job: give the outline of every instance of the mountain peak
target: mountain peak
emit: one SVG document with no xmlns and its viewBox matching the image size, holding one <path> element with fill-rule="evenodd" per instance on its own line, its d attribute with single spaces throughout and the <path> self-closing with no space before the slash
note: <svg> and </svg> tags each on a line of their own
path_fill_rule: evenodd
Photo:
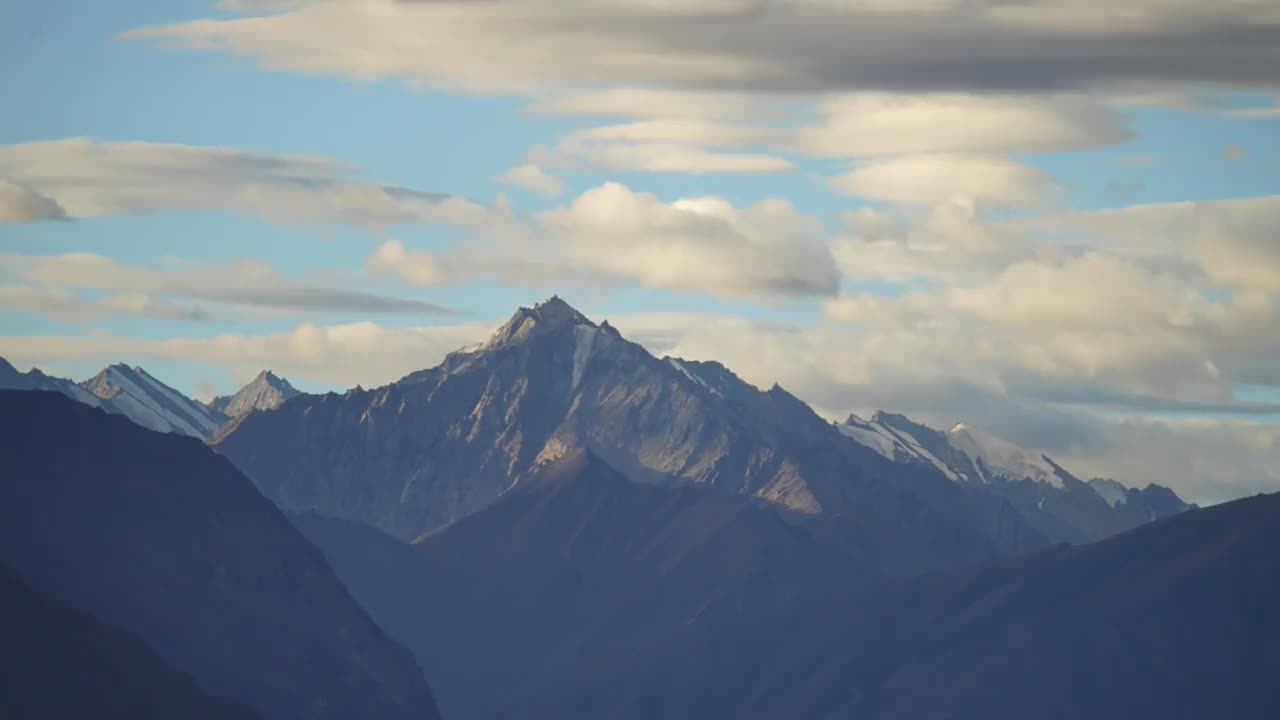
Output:
<svg viewBox="0 0 1280 720">
<path fill-rule="evenodd" d="M 269 369 L 264 369 L 245 387 L 266 386 L 290 393 L 297 394 L 297 392 L 287 380 L 277 375 Z"/>
<path fill-rule="evenodd" d="M 533 314 L 544 322 L 555 323 L 566 323 L 574 325 L 585 325 L 596 326 L 588 318 L 557 295 L 553 295 L 548 299 L 535 305 L 532 309 Z"/>
<path fill-rule="evenodd" d="M 521 342 L 535 335 L 542 335 L 549 331 L 582 326 L 592 328 L 598 327 L 593 322 L 558 296 L 554 295 L 548 299 L 531 307 L 520 307 L 505 324 L 496 331 L 486 343 L 464 350 L 467 354 L 481 350 Z"/>
<path fill-rule="evenodd" d="M 232 418 L 240 417 L 256 410 L 269 410 L 278 407 L 286 401 L 300 394 L 287 380 L 276 375 L 272 371 L 264 369 L 250 382 L 233 395 L 217 397 L 208 404 L 209 408 Z"/>
</svg>

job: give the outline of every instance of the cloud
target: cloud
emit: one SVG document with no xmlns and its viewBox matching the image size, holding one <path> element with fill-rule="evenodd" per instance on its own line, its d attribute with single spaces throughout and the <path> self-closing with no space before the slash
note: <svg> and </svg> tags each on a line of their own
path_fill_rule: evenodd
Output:
<svg viewBox="0 0 1280 720">
<path fill-rule="evenodd" d="M 761 173 L 794 171 L 793 156 L 852 159 L 910 155 L 986 155 L 1067 150 L 1113 144 L 1131 137 L 1118 113 L 1097 99 L 1066 95 L 1030 97 L 988 96 L 958 93 L 895 94 L 877 93 L 849 93 L 812 97 L 773 98 L 772 105 L 761 98 L 724 94 L 705 101 L 688 98 L 685 92 L 618 88 L 610 92 L 558 95 L 550 103 L 534 101 L 533 111 L 624 116 L 628 121 L 577 129 L 549 147 L 537 148 L 529 154 L 530 161 L 562 168 L 619 171 L 709 173 L 720 172 Z"/>
<path fill-rule="evenodd" d="M 1010 221 L 1004 224 L 1009 230 L 1053 238 L 1063 245 L 1102 248 L 1112 254 L 1180 267 L 1188 272 L 1198 272 L 1207 286 L 1255 292 L 1280 293 L 1280 243 L 1276 242 L 1275 228 L 1280 221 L 1280 195 L 1231 200 L 1147 204 L 1097 211 L 1073 211 L 1047 214 Z"/>
<path fill-rule="evenodd" d="M 1036 97 L 955 93 L 905 94 L 861 93 L 826 96 L 816 104 L 822 120 L 816 124 L 796 129 L 787 143 L 804 154 L 822 157 L 853 158 L 890 155 L 944 153 L 1016 153 L 1073 150 L 1123 142 L 1132 136 L 1118 113 L 1097 99 L 1076 95 L 1053 95 Z"/>
<path fill-rule="evenodd" d="M 1000 157 L 973 155 L 911 155 L 860 164 L 848 172 L 829 180 L 830 187 L 842 194 L 902 203 L 934 205 L 956 197 L 969 198 L 982 204 L 998 207 L 1035 207 L 1044 205 L 1060 189 L 1049 175 L 1024 164 Z"/>
<path fill-rule="evenodd" d="M 993 223 L 985 217 L 977 203 L 969 198 L 955 196 L 918 214 L 904 218 L 871 208 L 846 212 L 844 216 L 847 232 L 833 242 L 833 253 L 845 278 L 856 281 L 889 281 L 897 283 L 940 282 L 958 282 L 993 276 L 1014 262 L 1045 253 L 1028 234 Z"/>
<path fill-rule="evenodd" d="M 357 179 L 359 168 L 324 156 L 268 154 L 230 148 L 135 142 L 109 143 L 76 138 L 52 141 L 0 146 L 0 176 L 9 179 L 0 184 L 0 220 L 129 215 L 178 210 L 220 210 L 254 216 L 278 223 L 312 223 L 380 227 L 401 223 L 434 221 L 449 196 Z"/>
<path fill-rule="evenodd" d="M 67 212 L 57 201 L 26 186 L 0 177 L 0 222 L 31 222 L 47 220 L 67 220 Z"/>
<path fill-rule="evenodd" d="M 448 352 L 487 336 L 498 323 L 480 323 L 411 328 L 388 328 L 369 321 L 325 326 L 305 322 L 286 332 L 263 335 L 223 334 L 211 337 L 175 337 L 164 339 L 148 339 L 104 333 L 81 336 L 50 335 L 0 336 L 0 355 L 18 364 L 92 362 L 99 364 L 122 361 L 174 361 L 216 365 L 239 377 L 252 377 L 264 367 L 299 380 L 340 387 L 383 385 L 416 370 L 436 365 Z"/>
<path fill-rule="evenodd" d="M 785 99 L 737 93 L 697 92 L 652 88 L 621 87 L 596 90 L 558 93 L 535 100 L 527 110 L 534 115 L 559 115 L 637 118 L 681 118 L 725 120 L 735 118 L 765 118 L 778 115 Z"/>
<path fill-rule="evenodd" d="M 1280 118 L 1280 102 L 1270 107 L 1261 107 L 1241 108 L 1225 111 L 1224 114 L 1229 117 L 1252 119 L 1263 119 Z"/>
<path fill-rule="evenodd" d="M 1219 408 L 1246 411 L 1249 406 L 1234 402 L 1234 383 L 1278 383 L 1280 376 L 1261 359 L 1280 353 L 1280 298 L 1250 295 L 1213 298 L 1180 275 L 1151 270 L 1118 258 L 1092 253 L 1055 260 L 1018 261 L 996 276 L 889 297 L 859 292 L 845 294 L 826 303 L 827 316 L 856 328 L 867 345 L 897 363 L 893 371 L 946 376 L 960 381 L 987 382 L 992 389 L 1044 400 L 1084 402 L 1113 406 L 1123 399 L 1134 412 Z"/>
<path fill-rule="evenodd" d="M 559 178 L 549 174 L 534 164 L 523 164 L 510 169 L 497 178 L 499 182 L 520 187 L 550 197 L 558 196 L 564 191 L 563 184 Z"/>
<path fill-rule="evenodd" d="M 373 273 L 394 276 L 413 286 L 426 287 L 444 286 L 455 282 L 456 274 L 434 253 L 422 250 L 409 250 L 400 240 L 390 239 L 382 243 L 366 261 L 366 268 Z"/>
<path fill-rule="evenodd" d="M 641 141 L 621 139 L 595 139 L 589 134 L 569 136 L 550 147 L 533 148 L 527 155 L 527 161 L 559 169 L 583 171 L 713 174 L 762 174 L 791 172 L 796 169 L 792 162 L 782 157 L 765 153 L 726 152 L 709 150 L 693 142 L 679 141 Z"/>
<path fill-rule="evenodd" d="M 268 69 L 372 80 L 395 78 L 435 88 L 517 92 L 551 88 L 616 85 L 692 90 L 822 92 L 858 90 L 1046 93 L 1067 90 L 1119 90 L 1200 87 L 1276 88 L 1280 62 L 1271 51 L 1280 39 L 1280 23 L 1269 0 L 1238 0 L 1209 8 L 1192 0 L 1137 0 L 1099 12 L 1095 3 L 1071 0 L 1013 3 L 1002 0 L 942 0 L 924 3 L 730 0 L 637 3 L 608 0 L 526 0 L 509 2 L 364 0 L 290 3 L 236 1 L 237 9 L 249 16 L 198 20 L 132 30 L 123 37 L 251 57 Z"/>
<path fill-rule="evenodd" d="M 411 284 L 426 286 L 459 283 L 481 277 L 495 277 L 513 286 L 543 288 L 569 286 L 619 287 L 629 285 L 701 293 L 724 298 L 771 299 L 825 296 L 835 294 L 840 279 L 822 222 L 775 198 L 740 208 L 718 197 L 688 198 L 667 202 L 612 181 L 582 193 L 571 204 L 526 217 L 498 207 L 487 215 L 467 218 L 465 240 L 439 251 L 409 249 L 396 240 L 384 242 L 366 263 L 371 272 L 390 273 Z"/>
<path fill-rule="evenodd" d="M 198 264 L 183 262 L 162 266 L 128 265 L 98 254 L 70 253 L 58 255 L 0 254 L 0 271 L 47 295 L 40 299 L 19 288 L 0 293 L 0 303 L 20 304 L 26 308 L 70 315 L 129 314 L 144 317 L 180 320 L 207 319 L 207 310 L 190 308 L 182 311 L 155 301 L 156 297 L 235 307 L 247 310 L 280 314 L 301 313 L 342 313 L 372 315 L 450 315 L 456 312 L 428 302 L 312 283 L 281 275 L 269 263 L 245 259 L 228 264 Z M 87 305 L 76 304 L 68 290 L 86 290 L 112 293 Z"/>
<path fill-rule="evenodd" d="M 28 310 L 69 322 L 89 322 L 112 316 L 129 316 L 168 321 L 195 322 L 208 322 L 214 318 L 209 310 L 199 305 L 162 302 L 141 293 L 131 292 L 112 294 L 99 297 L 86 297 L 81 293 L 59 288 L 13 285 L 0 285 L 0 308 Z"/>
</svg>

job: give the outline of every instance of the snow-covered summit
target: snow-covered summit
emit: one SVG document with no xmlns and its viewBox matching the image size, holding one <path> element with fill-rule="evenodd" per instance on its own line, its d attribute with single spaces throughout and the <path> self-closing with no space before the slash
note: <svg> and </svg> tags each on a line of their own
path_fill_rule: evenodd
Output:
<svg viewBox="0 0 1280 720">
<path fill-rule="evenodd" d="M 1129 488 L 1113 480 L 1094 479 L 1086 483 L 1041 452 L 1022 447 L 963 421 L 944 431 L 916 422 L 905 416 L 880 411 L 867 421 L 854 414 L 837 426 L 842 435 L 894 463 L 934 470 L 972 493 L 997 495 L 1016 509 L 1033 529 L 1056 541 L 1089 542 L 1189 508 L 1171 489 L 1153 485 L 1141 490 Z"/>
<path fill-rule="evenodd" d="M 979 480 L 990 481 L 999 477 L 1010 480 L 1028 479 L 1049 484 L 1060 489 L 1064 484 L 1056 466 L 1042 454 L 1024 449 L 985 431 L 970 426 L 962 422 L 955 425 L 947 434 L 947 440 L 950 445 L 966 455 L 973 464 Z"/>
<path fill-rule="evenodd" d="M 1020 447 L 991 433 L 962 422 L 943 432 L 916 422 L 902 415 L 878 411 L 867 421 L 853 414 L 838 427 L 841 433 L 891 460 L 898 462 L 916 462 L 931 466 L 954 481 L 979 484 L 1028 480 L 1061 490 L 1070 474 L 1042 453 Z"/>
</svg>

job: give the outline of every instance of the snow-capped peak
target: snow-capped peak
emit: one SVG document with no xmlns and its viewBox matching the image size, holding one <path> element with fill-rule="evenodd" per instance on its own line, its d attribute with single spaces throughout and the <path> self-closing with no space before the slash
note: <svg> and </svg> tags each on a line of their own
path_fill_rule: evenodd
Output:
<svg viewBox="0 0 1280 720">
<path fill-rule="evenodd" d="M 226 420 L 219 413 L 191 399 L 160 381 L 140 367 L 131 367 L 117 363 L 106 368 L 91 379 L 80 384 L 82 388 L 96 396 L 107 410 L 125 415 L 138 424 L 162 432 L 174 432 L 206 439 Z"/>
<path fill-rule="evenodd" d="M 1012 480 L 1029 479 L 1047 483 L 1056 487 L 1063 487 L 1063 481 L 1056 468 L 1044 455 L 1026 450 L 996 436 L 961 422 L 956 424 L 947 434 L 948 444 L 966 455 L 974 465 L 982 480 L 989 481 L 999 476 Z"/>
<path fill-rule="evenodd" d="M 876 412 L 871 421 L 866 421 L 854 414 L 850 415 L 846 422 L 837 427 L 842 434 L 892 460 L 910 458 L 932 466 L 952 481 L 961 481 L 964 476 L 929 449 L 928 439 L 912 434 L 910 428 L 927 429 L 909 422 L 905 417 Z"/>
</svg>

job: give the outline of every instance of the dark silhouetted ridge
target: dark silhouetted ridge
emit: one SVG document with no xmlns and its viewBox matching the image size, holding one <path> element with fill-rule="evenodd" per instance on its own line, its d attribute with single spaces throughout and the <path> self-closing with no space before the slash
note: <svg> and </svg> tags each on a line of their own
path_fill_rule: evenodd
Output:
<svg viewBox="0 0 1280 720">
<path fill-rule="evenodd" d="M 154 432 L 56 393 L 0 390 L 0 532 L 0 558 L 38 589 L 142 639 L 173 669 L 191 674 L 200 686 L 218 696 L 245 703 L 266 718 L 342 719 L 360 717 L 425 720 L 436 717 L 432 696 L 410 654 L 387 637 L 351 597 L 317 550 L 228 462 L 194 438 Z"/>
</svg>

